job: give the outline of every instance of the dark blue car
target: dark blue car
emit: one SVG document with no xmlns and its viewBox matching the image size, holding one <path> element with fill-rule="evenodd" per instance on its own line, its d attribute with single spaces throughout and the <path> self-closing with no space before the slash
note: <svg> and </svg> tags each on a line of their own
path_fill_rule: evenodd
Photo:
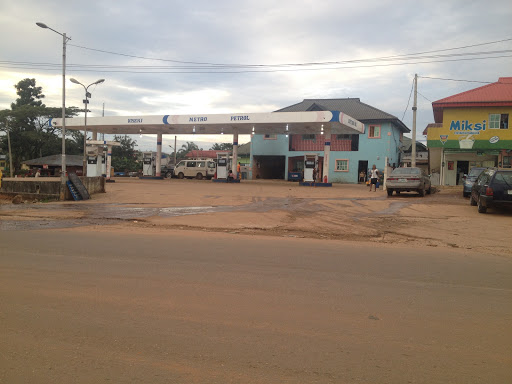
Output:
<svg viewBox="0 0 512 384">
<path fill-rule="evenodd" d="M 491 208 L 507 206 L 512 207 L 512 170 L 499 169 L 495 168 L 488 168 L 482 172 L 475 182 L 471 190 L 470 203 L 473 206 L 478 206 L 478 213 L 485 213 L 489 207 Z"/>
</svg>

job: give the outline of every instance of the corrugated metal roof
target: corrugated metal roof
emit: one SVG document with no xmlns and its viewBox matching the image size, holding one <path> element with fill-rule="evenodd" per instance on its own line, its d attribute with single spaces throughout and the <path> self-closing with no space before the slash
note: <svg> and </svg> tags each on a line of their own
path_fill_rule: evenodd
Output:
<svg viewBox="0 0 512 384">
<path fill-rule="evenodd" d="M 472 107 L 503 106 L 512 106 L 512 77 L 500 77 L 498 82 L 486 85 L 467 91 L 438 100 L 432 103 L 434 115 L 434 119 L 436 123 L 442 123 L 443 119 L 443 108 L 449 108 Z"/>
<path fill-rule="evenodd" d="M 512 102 L 512 77 L 502 77 L 495 83 L 489 84 L 467 91 L 433 102 L 433 104 L 443 103 L 458 103 L 487 102 L 491 103 L 496 102 Z"/>
<path fill-rule="evenodd" d="M 227 151 L 217 150 L 193 150 L 188 152 L 185 156 L 187 158 L 209 158 L 216 159 L 218 153 L 223 153 L 227 152 L 231 153 L 231 150 Z"/>
<path fill-rule="evenodd" d="M 412 152 L 412 139 L 405 136 L 402 139 L 402 150 L 407 153 L 408 152 Z M 416 141 L 416 150 L 419 151 L 426 151 L 428 150 L 426 146 L 422 143 L 418 141 Z"/>
<path fill-rule="evenodd" d="M 44 165 L 53 166 L 61 166 L 62 157 L 60 153 L 56 155 L 53 155 L 24 161 L 23 164 L 35 166 L 40 166 Z M 83 155 L 66 155 L 66 166 L 83 167 Z"/>
<path fill-rule="evenodd" d="M 305 99 L 301 102 L 278 110 L 275 112 L 289 112 L 312 111 L 340 111 L 364 123 L 367 122 L 375 122 L 381 120 L 385 120 L 393 122 L 404 132 L 410 132 L 409 128 L 402 123 L 397 117 L 364 103 L 361 102 L 359 98 L 343 98 L 339 99 Z"/>
</svg>

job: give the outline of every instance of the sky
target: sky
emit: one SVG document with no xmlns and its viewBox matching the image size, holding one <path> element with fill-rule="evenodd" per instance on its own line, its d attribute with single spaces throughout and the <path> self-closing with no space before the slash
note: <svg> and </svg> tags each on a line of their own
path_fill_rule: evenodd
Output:
<svg viewBox="0 0 512 384">
<path fill-rule="evenodd" d="M 423 140 L 422 131 L 433 119 L 431 102 L 484 85 L 484 83 L 431 79 L 436 78 L 490 82 L 512 75 L 512 3 L 508 0 L 475 1 L 469 0 L 422 1 L 378 0 L 345 1 L 341 0 L 290 1 L 204 0 L 175 1 L 169 0 L 137 1 L 16 0 L 2 3 L 0 17 L 0 109 L 7 109 L 16 98 L 14 84 L 25 78 L 35 78 L 46 97 L 43 102 L 48 106 L 61 107 L 62 87 L 62 37 L 48 29 L 39 28 L 35 23 L 42 22 L 71 38 L 67 45 L 66 88 L 66 106 L 83 107 L 84 89 L 68 80 L 72 77 L 86 85 L 105 78 L 105 83 L 90 87 L 89 116 L 101 116 L 103 107 L 105 116 L 271 112 L 299 102 L 306 98 L 337 98 L 356 97 L 365 103 L 396 116 L 412 129 L 412 82 L 415 74 L 419 75 L 417 125 L 418 139 Z M 227 137 L 193 136 L 178 136 L 178 148 L 186 141 L 193 141 L 204 149 L 209 149 L 213 143 L 226 141 Z M 140 150 L 156 150 L 156 136 L 134 136 Z M 174 136 L 163 136 L 163 152 L 173 152 Z M 390 56 L 410 55 L 423 52 L 427 54 L 389 59 Z M 239 143 L 250 141 L 250 136 L 242 136 Z"/>
</svg>

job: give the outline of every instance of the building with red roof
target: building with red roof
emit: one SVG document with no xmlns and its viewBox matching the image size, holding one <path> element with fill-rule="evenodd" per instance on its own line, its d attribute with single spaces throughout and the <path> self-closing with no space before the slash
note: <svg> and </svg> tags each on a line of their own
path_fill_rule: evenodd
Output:
<svg viewBox="0 0 512 384">
<path fill-rule="evenodd" d="M 430 169 L 434 179 L 441 185 L 458 185 L 464 182 L 464 176 L 474 167 L 499 167 L 510 168 L 512 161 L 512 129 L 509 125 L 509 118 L 512 113 L 512 77 L 500 77 L 497 82 L 489 84 L 464 92 L 438 100 L 432 103 L 435 123 L 428 125 L 426 129 L 427 139 L 427 145 L 429 149 Z"/>
</svg>

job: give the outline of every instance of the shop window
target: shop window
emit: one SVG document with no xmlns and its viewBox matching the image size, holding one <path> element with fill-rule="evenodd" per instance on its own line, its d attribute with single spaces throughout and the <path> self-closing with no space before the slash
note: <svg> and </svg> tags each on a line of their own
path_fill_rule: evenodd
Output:
<svg viewBox="0 0 512 384">
<path fill-rule="evenodd" d="M 492 129 L 508 129 L 508 126 L 509 114 L 490 114 L 489 119 L 489 128 Z"/>
<path fill-rule="evenodd" d="M 368 138 L 380 138 L 381 136 L 381 127 L 377 125 L 370 125 L 369 128 Z"/>
<path fill-rule="evenodd" d="M 265 140 L 276 140 L 277 138 L 277 134 L 265 134 L 264 137 Z"/>
<path fill-rule="evenodd" d="M 349 160 L 347 159 L 336 159 L 335 167 L 335 171 L 340 172 L 348 172 L 349 170 Z"/>
<path fill-rule="evenodd" d="M 316 135 L 314 134 L 303 134 L 302 136 L 302 140 L 314 140 L 316 139 Z"/>
</svg>

